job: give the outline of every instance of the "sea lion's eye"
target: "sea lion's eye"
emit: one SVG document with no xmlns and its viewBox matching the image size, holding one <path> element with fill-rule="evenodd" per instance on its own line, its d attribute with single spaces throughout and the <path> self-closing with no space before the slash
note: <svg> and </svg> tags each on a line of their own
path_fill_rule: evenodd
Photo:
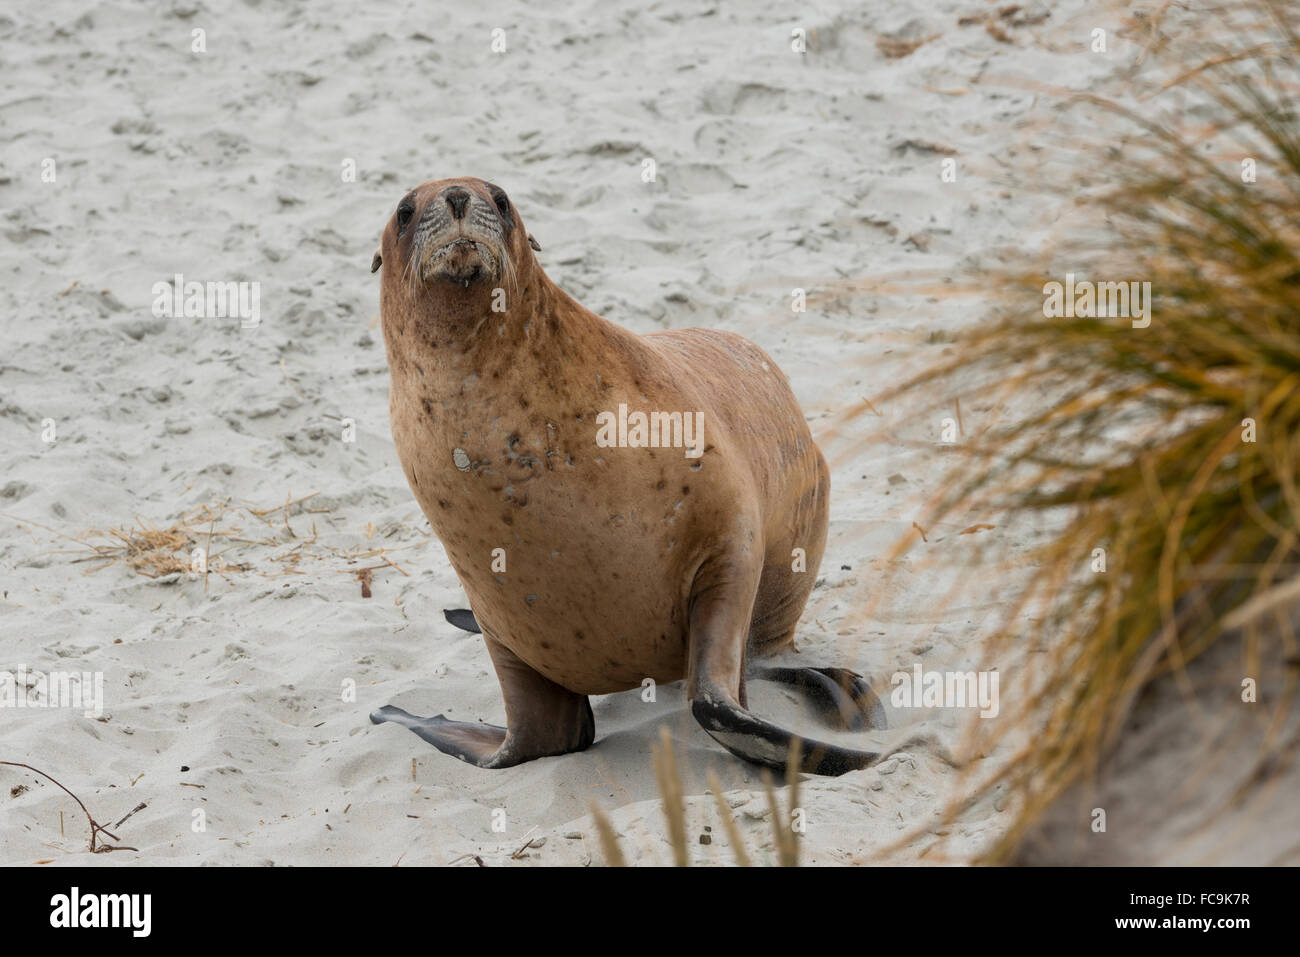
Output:
<svg viewBox="0 0 1300 957">
<path fill-rule="evenodd" d="M 397 223 L 399 231 L 399 236 L 402 234 L 412 218 L 415 209 L 410 204 L 404 204 L 397 210 Z"/>
<path fill-rule="evenodd" d="M 510 217 L 510 205 L 508 197 L 504 192 L 498 191 L 494 196 L 495 203 L 502 216 L 509 220 Z"/>
</svg>

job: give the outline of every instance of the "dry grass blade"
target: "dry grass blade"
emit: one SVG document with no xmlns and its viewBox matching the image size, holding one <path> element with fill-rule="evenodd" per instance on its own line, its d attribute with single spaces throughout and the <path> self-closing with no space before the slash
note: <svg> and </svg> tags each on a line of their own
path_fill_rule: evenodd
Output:
<svg viewBox="0 0 1300 957">
<path fill-rule="evenodd" d="M 927 43 L 937 38 L 941 34 L 932 34 L 927 36 L 911 39 L 881 35 L 876 40 L 877 48 L 883 57 L 889 59 L 899 59 L 908 56 Z"/>
<path fill-rule="evenodd" d="M 785 828 L 788 839 L 787 852 L 782 866 L 797 866 L 799 855 L 798 838 L 794 828 L 795 815 L 801 813 L 799 798 L 801 775 L 799 759 L 803 741 L 797 736 L 792 736 L 789 747 L 786 771 L 786 778 L 790 791 L 790 814 Z"/>
<path fill-rule="evenodd" d="M 798 839 L 793 827 L 795 813 L 798 807 L 799 773 L 799 753 L 801 742 L 798 737 L 792 737 L 786 771 L 786 778 L 790 785 L 790 812 L 783 815 L 770 772 L 766 768 L 762 772 L 761 777 L 773 822 L 774 840 L 779 865 L 789 867 L 798 866 Z"/>
<path fill-rule="evenodd" d="M 614 867 L 625 867 L 627 864 L 619 844 L 618 838 L 607 815 L 593 802 L 590 807 L 593 819 L 600 841 L 607 865 Z"/>
<path fill-rule="evenodd" d="M 660 742 L 652 748 L 652 760 L 658 784 L 675 866 L 689 866 L 684 789 L 677 765 L 670 735 L 667 728 L 660 728 Z M 762 776 L 774 829 L 778 863 L 782 866 L 798 866 L 798 839 L 793 827 L 794 814 L 798 811 L 800 739 L 794 738 L 791 742 L 786 774 L 790 787 L 791 802 L 789 815 L 782 814 L 769 771 L 763 769 Z M 718 813 L 739 866 L 751 866 L 751 861 L 734 814 L 728 806 L 716 774 L 709 772 L 708 785 L 713 794 Z M 607 863 L 611 866 L 627 866 L 618 838 L 606 814 L 592 802 L 590 808 Z"/>
<path fill-rule="evenodd" d="M 659 745 L 652 748 L 654 767 L 660 791 L 670 841 L 676 866 L 689 866 L 689 858 L 685 817 L 685 805 L 682 782 L 678 771 L 670 734 L 666 727 L 661 727 Z"/>
<path fill-rule="evenodd" d="M 743 867 L 749 867 L 751 862 L 745 847 L 734 813 L 726 801 L 721 783 L 714 772 L 710 771 L 708 775 L 709 790 L 713 793 L 719 817 L 727 834 L 737 865 Z"/>
</svg>

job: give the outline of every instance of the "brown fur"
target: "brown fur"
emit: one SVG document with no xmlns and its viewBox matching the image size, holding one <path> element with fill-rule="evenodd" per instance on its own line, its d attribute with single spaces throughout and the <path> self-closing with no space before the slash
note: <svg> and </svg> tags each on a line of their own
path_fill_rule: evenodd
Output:
<svg viewBox="0 0 1300 957">
<path fill-rule="evenodd" d="M 518 212 L 511 207 L 513 226 L 505 237 L 516 289 L 502 314 L 490 311 L 497 280 L 409 282 L 412 228 L 399 240 L 395 214 L 382 235 L 382 324 L 391 372 L 390 418 L 396 449 L 413 493 L 443 545 L 489 643 L 507 701 L 512 738 L 517 723 L 555 722 L 555 702 L 538 698 L 534 712 L 502 668 L 501 651 L 560 689 L 582 697 L 689 677 L 689 692 L 742 704 L 746 650 L 768 653 L 789 643 L 817 573 L 826 538 L 829 473 L 785 376 L 759 347 L 732 333 L 695 329 L 636 335 L 588 311 L 555 285 L 540 268 Z M 681 448 L 600 448 L 596 442 L 598 412 L 616 410 L 621 402 L 631 410 L 703 412 L 704 456 L 689 459 Z M 426 183 L 413 192 L 414 222 L 451 187 L 460 186 L 491 202 L 488 184 L 469 178 Z M 554 742 L 532 742 L 520 758 L 585 746 L 591 738 L 569 727 Z M 795 547 L 806 550 L 806 572 L 790 570 Z M 505 549 L 506 573 L 492 571 L 492 550 Z"/>
</svg>

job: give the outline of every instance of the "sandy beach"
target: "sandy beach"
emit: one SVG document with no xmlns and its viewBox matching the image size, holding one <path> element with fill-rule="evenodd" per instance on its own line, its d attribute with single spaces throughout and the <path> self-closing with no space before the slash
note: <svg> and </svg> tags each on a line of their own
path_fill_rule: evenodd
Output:
<svg viewBox="0 0 1300 957">
<path fill-rule="evenodd" d="M 736 331 L 762 346 L 785 370 L 833 470 L 830 541 L 797 641 L 800 661 L 854 668 L 887 692 L 891 675 L 914 667 L 974 669 L 980 630 L 1002 606 L 997 588 L 975 581 L 954 600 L 929 558 L 975 546 L 960 524 L 926 530 L 926 546 L 884 566 L 939 481 L 938 458 L 914 442 L 939 428 L 894 407 L 876 410 L 898 435 L 864 445 L 843 414 L 902 377 L 898 345 L 920 333 L 940 353 L 944 335 L 981 317 L 972 298 L 840 293 L 844 280 L 881 281 L 915 271 L 943 278 L 1049 233 L 1072 193 L 1019 190 L 1015 172 L 1037 164 L 1034 131 L 1052 119 L 1039 85 L 1091 90 L 1135 54 L 1121 13 L 1070 0 L 1005 16 L 984 0 L 858 4 L 783 4 L 574 3 L 560 19 L 519 1 L 434 9 L 412 3 L 255 5 L 54 3 L 0 13 L 0 183 L 6 240 L 0 247 L 0 670 L 102 674 L 103 713 L 73 707 L 0 709 L 0 759 L 31 764 L 58 779 L 104 824 L 136 811 L 114 833 L 135 851 L 91 855 L 77 803 L 44 777 L 0 768 L 0 864 L 98 865 L 603 864 L 589 808 L 605 808 L 632 863 L 671 861 L 649 749 L 666 727 L 682 770 L 693 860 L 733 862 L 706 778 L 715 772 L 754 857 L 772 859 L 771 818 L 758 769 L 727 754 L 693 721 L 680 684 L 593 698 L 598 740 L 588 751 L 492 772 L 467 766 L 366 715 L 380 705 L 504 724 L 501 697 L 483 641 L 443 621 L 465 596 L 399 468 L 388 423 L 388 376 L 370 257 L 401 193 L 427 179 L 469 174 L 504 186 L 543 248 L 538 260 L 559 285 L 592 310 L 636 332 L 699 326 Z M 1007 827 L 1008 796 L 992 797 L 954 833 L 927 830 L 976 772 L 1006 756 L 965 752 L 969 711 L 890 708 L 890 730 L 845 737 L 888 756 L 866 771 L 801 781 L 803 863 L 953 863 L 975 856 Z M 183 281 L 257 284 L 257 318 L 156 315 L 157 285 Z M 756 683 L 755 711 L 823 737 L 792 693 Z M 1115 34 L 1105 55 L 1088 49 L 1095 25 Z M 1014 553 L 1035 531 L 997 530 Z M 148 553 L 139 541 L 173 542 L 185 547 Z M 808 311 L 792 311 L 793 290 L 808 291 Z"/>
</svg>

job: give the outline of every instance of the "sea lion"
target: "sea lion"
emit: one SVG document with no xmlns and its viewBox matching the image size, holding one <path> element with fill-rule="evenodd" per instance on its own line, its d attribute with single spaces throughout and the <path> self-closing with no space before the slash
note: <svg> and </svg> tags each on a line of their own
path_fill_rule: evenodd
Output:
<svg viewBox="0 0 1300 957">
<path fill-rule="evenodd" d="M 730 752 L 760 764 L 784 768 L 794 735 L 746 710 L 746 659 L 789 647 L 817 573 L 827 534 L 829 473 L 785 376 L 760 348 L 736 334 L 695 328 L 636 335 L 586 310 L 545 276 L 518 211 L 500 187 L 472 177 L 429 181 L 403 195 L 387 224 L 371 270 L 382 268 L 381 322 L 391 374 L 390 410 L 393 439 L 407 479 L 469 597 L 472 612 L 448 616 L 463 628 L 480 628 L 504 693 L 507 727 L 414 716 L 390 705 L 371 714 L 372 721 L 401 723 L 444 752 L 486 769 L 583 749 L 595 739 L 589 696 L 685 678 L 693 715 Z M 863 678 L 846 670 L 801 668 L 758 671 L 757 676 L 798 685 L 840 727 L 882 726 L 882 706 Z M 805 739 L 796 745 L 800 769 L 834 775 L 872 763 L 875 754 Z"/>
</svg>

